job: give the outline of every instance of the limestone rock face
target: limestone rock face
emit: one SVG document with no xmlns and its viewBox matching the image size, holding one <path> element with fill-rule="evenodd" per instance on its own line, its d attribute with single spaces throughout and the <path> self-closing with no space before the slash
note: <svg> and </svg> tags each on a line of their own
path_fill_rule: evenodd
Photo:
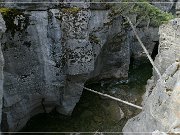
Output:
<svg viewBox="0 0 180 135">
<path fill-rule="evenodd" d="M 2 48 L 2 52 L 0 56 L 5 59 L 4 70 L 4 86 L 0 85 L 1 93 L 3 88 L 3 96 L 4 100 L 3 109 L 3 117 L 2 121 L 3 127 L 3 131 L 17 131 L 21 129 L 32 116 L 42 112 L 49 112 L 55 108 L 60 113 L 67 115 L 71 114 L 82 93 L 83 89 L 76 84 L 83 85 L 90 78 L 96 78 L 99 80 L 108 78 L 127 79 L 131 55 L 138 60 L 146 57 L 144 53 L 131 30 L 126 30 L 123 24 L 125 20 L 120 16 L 113 20 L 108 19 L 110 11 L 105 7 L 89 4 L 87 0 L 80 4 L 74 3 L 68 3 L 73 1 L 71 0 L 67 0 L 62 3 L 56 3 L 56 0 L 51 1 L 51 5 L 40 0 L 41 4 L 38 3 L 30 4 L 28 2 L 37 2 L 33 0 L 29 0 L 25 3 L 7 3 L 2 6 L 20 9 L 16 12 L 20 14 L 14 16 L 9 20 L 3 16 L 6 26 L 3 24 L 0 29 L 8 28 L 1 38 Z M 138 28 L 138 32 L 149 52 L 152 53 L 154 46 L 156 40 L 158 42 L 157 29 L 150 26 L 148 30 L 144 27 Z"/>
<path fill-rule="evenodd" d="M 155 72 L 151 80 L 148 81 L 147 88 L 143 101 L 143 110 L 140 114 L 133 118 L 128 121 L 123 129 L 124 134 L 134 134 L 133 132 L 150 132 L 149 134 L 156 131 L 161 132 L 165 132 L 165 133 L 169 132 L 174 133 L 178 132 L 180 129 L 180 101 L 179 103 L 180 96 L 180 92 L 179 94 L 180 88 L 180 64 L 179 60 L 180 58 L 179 51 L 180 53 L 179 39 L 180 41 L 179 32 L 179 24 L 180 20 L 178 18 L 171 21 L 167 24 L 161 26 L 159 30 L 160 38 L 160 42 L 159 51 L 158 55 L 155 60 L 155 63 L 162 75 L 160 79 Z M 125 133 L 127 132 L 131 132 L 133 133 Z"/>
<path fill-rule="evenodd" d="M 61 4 L 60 3 L 58 3 L 62 1 L 54 0 L 29 0 L 24 1 L 22 0 L 2 0 L 0 1 L 5 3 L 1 3 L 1 6 L 12 8 L 26 10 L 40 10 L 38 11 L 47 10 L 48 8 L 52 8 L 57 6 Z"/>
<path fill-rule="evenodd" d="M 73 7 L 69 8 L 65 8 L 61 9 L 60 14 L 62 32 L 63 32 L 62 35 L 63 40 L 61 41 L 63 42 L 62 46 L 65 48 L 67 60 L 67 73 L 68 75 L 85 74 L 90 72 L 94 70 L 94 58 L 93 54 L 92 47 L 91 43 L 89 41 L 89 37 L 88 24 L 90 16 L 91 16 L 90 11 L 89 9 L 83 9 L 79 8 L 82 6 L 80 5 L 79 4 L 80 7 L 76 7 L 76 8 Z"/>
<path fill-rule="evenodd" d="M 179 18 L 180 14 L 180 0 L 178 0 L 176 4 L 176 14 Z"/>
<path fill-rule="evenodd" d="M 179 115 L 180 110 L 179 109 L 180 104 L 179 101 L 179 84 L 180 80 L 179 79 L 180 75 L 179 68 L 179 63 L 175 63 L 172 65 L 166 70 L 161 79 L 159 79 L 156 85 L 153 89 L 148 91 L 152 94 L 150 94 L 145 101 L 143 108 L 143 110 L 140 114 L 133 118 L 128 121 L 123 129 L 124 134 L 126 135 L 135 134 L 134 132 L 149 132 L 149 134 L 154 131 L 158 130 L 162 132 L 173 132 L 177 130 L 179 130 L 179 126 L 180 122 Z M 131 132 L 133 133 L 125 133 L 127 132 Z"/>
<path fill-rule="evenodd" d="M 58 109 L 59 112 L 64 114 L 68 114 L 70 115 L 72 111 L 76 104 L 79 100 L 83 89 L 82 88 L 77 86 L 77 83 L 81 85 L 83 85 L 88 78 L 88 74 L 92 71 L 94 70 L 94 58 L 92 48 L 92 46 L 89 40 L 89 37 L 88 24 L 91 14 L 90 15 L 89 5 L 88 3 L 80 4 L 74 3 L 70 3 L 68 8 L 63 8 L 60 10 L 58 19 L 60 19 L 61 28 L 62 34 L 62 44 L 63 56 L 62 60 L 65 60 L 64 67 L 64 72 L 66 75 L 66 84 L 64 88 L 64 92 L 62 96 L 62 104 Z M 66 1 L 69 2 L 71 1 Z"/>
<path fill-rule="evenodd" d="M 151 56 L 152 52 L 153 54 L 153 50 L 156 44 L 159 40 L 158 32 L 158 28 L 148 27 L 150 28 L 143 27 L 139 27 L 141 28 L 136 28 L 137 32 L 143 43 Z M 133 33 L 133 31 L 131 34 L 133 38 L 132 37 L 131 46 L 131 51 L 133 56 L 136 61 L 141 61 L 143 57 L 144 58 L 147 58 L 146 55 L 143 50 Z"/>
<path fill-rule="evenodd" d="M 172 10 L 174 4 L 174 0 L 150 0 L 152 4 L 164 11 L 169 12 L 171 10 Z"/>
<path fill-rule="evenodd" d="M 159 70 L 162 75 L 168 67 L 177 60 L 179 60 L 180 58 L 180 49 L 179 45 L 180 39 L 180 27 L 179 29 L 180 23 L 180 18 L 175 18 L 177 19 L 172 20 L 166 25 L 162 25 L 159 29 L 160 38 L 159 39 L 160 44 L 159 45 L 159 52 L 156 59 L 155 60 L 155 64 Z M 154 75 L 157 79 L 158 78 L 155 72 L 154 71 Z"/>
<path fill-rule="evenodd" d="M 136 38 L 131 30 L 126 29 L 123 23 L 125 22 L 124 18 L 120 16 L 115 19 L 111 20 L 109 15 L 111 11 L 107 10 L 98 10 L 94 9 L 92 10 L 91 11 L 91 15 L 89 23 L 89 29 L 90 33 L 89 36 L 93 49 L 95 61 L 94 70 L 91 74 L 91 76 L 96 76 L 96 79 L 114 78 L 119 79 L 127 79 L 128 77 L 128 73 L 130 61 L 130 58 L 133 57 L 135 61 L 141 61 L 147 58 L 144 52 Z M 137 31 L 144 44 L 148 50 L 151 56 L 156 43 L 159 39 L 158 32 L 158 28 L 152 27 L 151 25 L 148 29 L 145 25 L 141 27 L 137 28 Z M 137 23 L 135 19 L 134 24 Z"/>
<path fill-rule="evenodd" d="M 27 11 L 22 13 L 22 16 L 28 21 L 24 23 L 28 26 L 21 29 L 9 30 L 3 35 L 2 42 L 2 48 L 5 61 L 4 76 L 4 107 L 3 111 L 4 115 L 3 123 L 7 123 L 8 127 L 4 127 L 4 130 L 13 131 L 20 130 L 33 115 L 43 112 L 48 112 L 57 106 L 57 110 L 64 114 L 70 114 L 81 96 L 82 88 L 75 86 L 76 83 L 83 84 L 87 78 L 86 75 L 80 75 L 82 74 L 86 74 L 93 70 L 94 64 L 91 44 L 88 40 L 88 36 L 87 25 L 89 16 L 89 11 L 81 10 L 81 7 L 77 7 L 79 11 L 71 13 L 74 8 L 69 7 L 70 13 L 67 15 L 62 14 L 58 9 L 53 9 L 46 11 Z M 12 20 L 11 24 L 17 22 L 15 26 L 22 25 L 22 21 L 17 20 L 17 21 Z M 61 22 L 60 18 L 61 16 L 64 22 Z M 73 28 L 81 28 L 79 29 L 71 29 Z M 73 22 L 78 22 L 74 24 Z M 77 37 L 82 37 L 78 39 Z"/>
<path fill-rule="evenodd" d="M 29 26 L 21 31 L 16 31 L 14 35 L 9 31 L 3 35 L 3 42 L 2 40 L 3 48 L 3 53 L 5 61 L 4 76 L 5 76 L 4 81 L 4 112 L 7 119 L 8 126 L 9 131 L 18 130 L 27 122 L 27 120 L 35 114 L 46 111 L 50 111 L 56 105 L 60 104 L 59 100 L 61 100 L 62 91 L 61 87 L 63 86 L 64 76 L 59 72 L 60 68 L 56 66 L 58 62 L 57 62 L 55 57 L 52 53 L 56 46 L 56 51 L 60 52 L 58 44 L 51 44 L 51 39 L 48 38 L 48 11 L 37 12 L 39 11 L 31 11 L 25 15 L 31 16 L 29 18 Z M 57 42 L 59 37 L 53 37 Z M 45 107 L 44 109 L 43 104 Z"/>
<path fill-rule="evenodd" d="M 122 78 L 127 79 L 128 75 L 128 71 L 130 62 L 130 44 L 128 38 L 129 38 L 122 26 L 123 21 L 121 17 L 116 18 L 118 19 L 113 20 L 112 25 L 109 26 L 104 24 L 103 25 L 100 23 L 95 25 L 92 30 L 90 34 L 91 34 L 91 42 L 92 42 L 95 53 L 95 58 L 97 63 L 95 65 L 95 70 L 94 74 L 96 74 L 99 70 L 99 79 L 108 78 Z M 108 12 L 102 11 L 101 13 L 93 12 L 93 14 L 97 15 L 97 17 L 104 14 L 105 18 L 107 13 Z M 107 22 L 109 21 L 107 17 L 104 21 Z"/>
<path fill-rule="evenodd" d="M 3 71 L 4 65 L 4 59 L 1 46 L 1 42 L 0 44 L 0 122 L 2 119 L 2 113 L 3 99 L 3 87 L 4 75 Z M 6 29 L 5 23 L 3 19 L 1 13 L 0 16 L 0 38 L 5 31 Z M 1 132 L 1 128 L 0 130 Z"/>
</svg>

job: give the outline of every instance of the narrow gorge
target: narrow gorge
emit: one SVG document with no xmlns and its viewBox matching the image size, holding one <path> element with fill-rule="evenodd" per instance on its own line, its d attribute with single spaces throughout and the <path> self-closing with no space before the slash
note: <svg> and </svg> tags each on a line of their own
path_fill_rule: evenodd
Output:
<svg viewBox="0 0 180 135">
<path fill-rule="evenodd" d="M 0 88 L 0 117 L 2 134 L 5 132 L 57 132 L 110 132 L 120 132 L 126 135 L 139 133 L 158 134 L 171 134 L 180 133 L 180 52 L 180 1 L 176 0 L 170 0 L 159 2 L 152 0 L 135 2 L 137 1 L 110 1 L 78 0 L 74 1 L 70 0 L 58 0 L 45 1 L 41 0 L 37 1 L 33 0 L 22 1 L 0 0 L 0 7 Z M 87 87 L 103 93 L 108 94 L 135 104 L 142 106 L 142 111 L 129 106 L 89 92 L 78 85 Z M 137 33 L 154 62 L 161 75 L 159 76 L 149 61 L 137 38 L 125 17 L 129 17 L 136 28 Z"/>
</svg>

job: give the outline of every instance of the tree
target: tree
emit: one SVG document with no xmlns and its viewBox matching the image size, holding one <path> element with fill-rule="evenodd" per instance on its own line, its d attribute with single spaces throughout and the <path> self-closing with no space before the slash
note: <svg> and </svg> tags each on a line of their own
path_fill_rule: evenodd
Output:
<svg viewBox="0 0 180 135">
<path fill-rule="evenodd" d="M 140 23 L 142 21 L 146 21 L 148 26 L 149 25 L 156 26 L 156 27 L 164 23 L 166 23 L 170 20 L 174 18 L 174 16 L 170 13 L 165 12 L 161 10 L 153 5 L 152 5 L 146 0 L 139 0 L 133 1 L 127 0 L 123 0 L 119 3 L 115 3 L 111 4 L 108 5 L 111 7 L 111 15 L 110 15 L 112 18 L 120 15 L 123 16 L 136 15 L 137 22 Z"/>
<path fill-rule="evenodd" d="M 139 0 L 135 2 L 134 2 L 127 0 L 123 0 L 121 3 L 111 4 L 111 16 L 112 18 L 120 15 L 125 17 L 130 25 L 136 37 L 140 44 L 147 56 L 150 62 L 155 70 L 159 76 L 160 79 L 161 77 L 161 75 L 158 69 L 155 65 L 152 59 L 144 45 L 138 35 L 135 28 L 141 21 L 147 21 L 147 26 L 148 28 L 150 24 L 156 26 L 158 26 L 169 21 L 169 20 L 173 18 L 173 15 L 169 13 L 167 13 L 150 4 L 148 1 L 144 0 Z M 138 18 L 136 23 L 134 26 L 130 19 L 129 15 L 135 15 L 137 19 Z"/>
</svg>

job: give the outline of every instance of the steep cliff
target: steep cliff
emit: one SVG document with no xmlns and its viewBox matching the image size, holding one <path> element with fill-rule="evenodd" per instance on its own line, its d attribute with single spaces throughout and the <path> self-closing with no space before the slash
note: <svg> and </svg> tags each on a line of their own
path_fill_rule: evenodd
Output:
<svg viewBox="0 0 180 135">
<path fill-rule="evenodd" d="M 128 79 L 128 73 L 131 56 L 137 61 L 147 58 L 131 30 L 127 29 L 124 23 L 126 22 L 122 16 L 116 18 L 111 20 L 109 16 L 110 10 L 102 4 L 91 4 L 86 1 L 83 3 L 68 3 L 72 0 L 68 0 L 63 3 L 18 3 L 14 1 L 16 3 L 6 3 L 2 5 L 9 10 L 3 16 L 6 26 L 2 26 L 7 28 L 1 39 L 3 56 L 5 61 L 4 68 L 4 86 L 0 85 L 3 90 L 3 97 L 4 101 L 3 108 L 3 115 L 2 124 L 3 131 L 19 131 L 33 115 L 43 112 L 49 112 L 55 108 L 60 113 L 68 115 L 72 113 L 73 109 L 80 98 L 83 89 L 77 86 L 76 84 L 84 85 L 87 80 L 91 78 L 98 80 L 110 78 L 121 79 Z M 151 54 L 158 39 L 158 28 L 153 26 L 146 27 L 146 25 L 140 25 L 142 26 L 137 28 L 139 34 L 150 54 Z M 136 19 L 133 19 L 134 23 L 136 23 Z M 27 1 L 30 2 L 34 2 L 31 0 Z"/>
<path fill-rule="evenodd" d="M 57 110 L 64 114 L 70 114 L 81 96 L 82 88 L 77 87 L 75 83 L 83 84 L 87 78 L 85 74 L 86 74 L 93 70 L 93 57 L 91 44 L 89 43 L 88 38 L 87 24 L 89 19 L 89 15 L 88 10 L 84 9 L 81 7 L 65 7 L 67 8 L 45 10 L 41 11 L 25 11 L 17 10 L 18 14 L 9 19 L 8 17 L 15 12 L 10 10 L 4 18 L 7 26 L 7 30 L 2 39 L 2 48 L 5 61 L 4 76 L 4 110 L 3 108 L 4 118 L 3 122 L 7 123 L 8 127 L 3 127 L 8 131 L 18 130 L 24 126 L 28 119 L 34 115 L 41 112 L 48 112 L 57 106 Z"/>
<path fill-rule="evenodd" d="M 149 132 L 150 135 L 152 132 L 156 132 L 175 133 L 180 131 L 180 119 L 179 115 L 180 111 L 180 101 L 179 103 L 180 95 L 180 67 L 180 53 L 179 55 L 180 49 L 179 43 L 180 41 L 180 18 L 175 18 L 177 19 L 172 20 L 167 24 L 161 26 L 159 30 L 160 38 L 160 43 L 158 52 L 159 52 L 155 60 L 155 63 L 162 75 L 160 78 L 154 71 L 153 77 L 148 82 L 145 95 L 144 96 L 143 107 L 143 111 L 138 115 L 127 122 L 123 130 L 124 134 L 134 134 L 133 132 Z M 131 132 L 133 133 L 125 133 L 127 132 Z"/>
<path fill-rule="evenodd" d="M 4 75 L 3 71 L 4 65 L 4 59 L 1 47 L 1 43 L 0 45 L 0 122 L 2 119 L 2 114 L 3 100 L 3 87 Z M 5 31 L 6 29 L 5 23 L 3 19 L 1 13 L 0 16 L 0 38 Z M 0 131 L 1 133 L 1 128 Z"/>
</svg>

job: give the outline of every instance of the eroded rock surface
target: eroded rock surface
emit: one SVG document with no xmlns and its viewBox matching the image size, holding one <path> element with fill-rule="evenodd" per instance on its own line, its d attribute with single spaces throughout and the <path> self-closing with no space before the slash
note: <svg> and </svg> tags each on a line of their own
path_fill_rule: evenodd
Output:
<svg viewBox="0 0 180 135">
<path fill-rule="evenodd" d="M 180 95 L 180 61 L 179 63 L 180 55 L 179 56 L 180 48 L 179 44 L 180 36 L 179 38 L 180 30 L 179 24 L 180 20 L 179 18 L 175 18 L 177 19 L 172 20 L 167 24 L 161 26 L 159 30 L 160 38 L 159 52 L 155 60 L 155 63 L 162 75 L 160 79 L 155 72 L 152 78 L 148 82 L 145 95 L 144 96 L 143 106 L 143 110 L 140 114 L 133 118 L 128 121 L 123 129 L 124 134 L 136 134 L 134 132 L 149 132 L 149 134 L 156 131 L 160 132 L 169 133 L 175 133 L 180 131 L 180 101 L 179 103 Z M 125 133 L 127 132 L 131 132 L 133 133 Z"/>
<path fill-rule="evenodd" d="M 123 17 L 117 17 L 116 19 L 110 20 L 109 16 L 110 10 L 104 7 L 89 5 L 91 4 L 85 2 L 80 4 L 74 3 L 67 3 L 72 1 L 67 0 L 62 3 L 55 3 L 50 4 L 42 3 L 41 6 L 37 3 L 33 4 L 25 3 L 10 3 L 3 4 L 3 6 L 18 9 L 15 14 L 11 14 L 10 18 L 3 16 L 7 29 L 1 40 L 4 59 L 5 59 L 3 96 L 4 100 L 3 111 L 3 118 L 2 122 L 4 131 L 19 131 L 33 115 L 43 112 L 49 112 L 53 109 L 56 108 L 59 113 L 70 115 L 72 112 L 82 93 L 83 89 L 75 84 L 85 85 L 84 84 L 88 78 L 97 78 L 97 80 L 110 78 L 123 79 L 127 79 L 131 55 L 137 60 L 140 60 L 146 57 L 144 53 L 131 30 L 126 30 L 123 24 L 125 21 Z M 149 30 L 145 26 L 138 28 L 138 32 L 149 52 L 151 54 L 155 44 L 158 40 L 157 32 L 157 28 L 149 26 Z M 32 0 L 26 2 L 33 2 Z"/>
<path fill-rule="evenodd" d="M 1 42 L 0 44 L 0 122 L 2 119 L 2 114 L 3 100 L 3 87 L 4 75 L 3 71 L 4 65 L 4 59 L 1 47 Z M 3 19 L 1 13 L 0 16 L 0 38 L 5 31 L 6 29 L 5 23 Z M 1 128 L 0 131 L 1 133 Z"/>
<path fill-rule="evenodd" d="M 91 44 L 89 43 L 88 38 L 87 23 L 90 16 L 88 12 L 80 7 L 76 7 L 79 11 L 74 11 L 74 7 L 67 8 L 69 14 L 61 14 L 61 11 L 57 9 L 53 9 L 46 11 L 26 11 L 21 14 L 29 21 L 25 22 L 27 27 L 22 27 L 22 29 L 17 29 L 13 30 L 9 29 L 7 31 L 3 36 L 2 40 L 3 48 L 3 53 L 6 63 L 5 61 L 4 76 L 5 74 L 4 89 L 4 123 L 8 123 L 7 130 L 12 131 L 21 129 L 33 115 L 43 112 L 48 112 L 57 106 L 57 110 L 64 114 L 70 114 L 81 96 L 82 88 L 75 86 L 76 83 L 83 85 L 87 78 L 86 74 L 93 70 L 93 57 Z M 14 21 L 13 19 L 11 23 L 18 22 L 13 26 L 18 26 L 22 25 L 22 21 Z M 61 24 L 60 16 L 64 20 Z M 74 22 L 78 22 L 75 25 Z M 83 37 L 78 39 L 77 37 Z M 80 28 L 82 29 L 75 29 Z"/>
<path fill-rule="evenodd" d="M 175 3 L 175 1 L 173 0 L 150 0 L 152 4 L 164 11 L 168 12 L 168 11 L 172 10 L 173 6 Z"/>
</svg>

